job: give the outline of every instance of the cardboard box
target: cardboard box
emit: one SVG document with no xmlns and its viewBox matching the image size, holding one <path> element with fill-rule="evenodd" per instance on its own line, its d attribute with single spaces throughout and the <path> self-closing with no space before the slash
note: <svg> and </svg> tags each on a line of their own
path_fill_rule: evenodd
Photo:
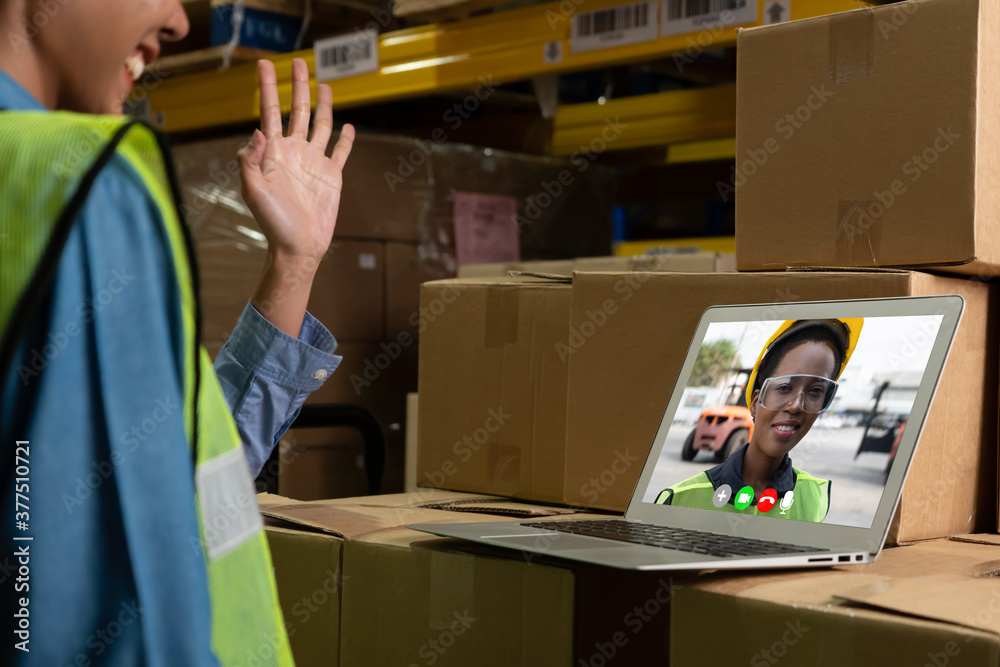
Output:
<svg viewBox="0 0 1000 667">
<path fill-rule="evenodd" d="M 340 366 L 324 383 L 322 387 L 311 394 L 307 400 L 309 404 L 330 403 L 343 403 L 359 405 L 371 412 L 385 429 L 394 429 L 405 423 L 405 395 L 417 388 L 418 351 L 415 344 L 404 346 L 395 341 L 374 343 L 346 343 L 338 346 L 336 354 L 343 356 Z"/>
<path fill-rule="evenodd" d="M 496 277 L 506 277 L 510 270 L 511 263 L 499 262 L 495 263 L 488 263 L 466 264 L 457 267 L 457 278 L 463 278 Z"/>
<path fill-rule="evenodd" d="M 455 665 L 569 665 L 573 657 L 574 575 L 571 570 L 542 565 L 528 566 L 523 561 L 483 557 L 457 551 L 421 548 L 428 542 L 427 535 L 404 529 L 386 531 L 365 541 L 351 541 L 344 545 L 344 567 L 354 578 L 343 594 L 341 658 L 343 665 L 399 665 L 422 664 Z M 388 605 L 382 591 L 392 590 L 392 603 Z"/>
<path fill-rule="evenodd" d="M 320 263 L 315 275 L 307 309 L 342 342 L 381 340 L 384 331 L 383 294 L 384 288 L 383 245 L 379 242 L 335 239 L 328 254 Z M 266 253 L 266 244 L 258 239 L 259 229 L 252 218 L 218 216 L 210 223 L 195 227 L 194 234 L 198 257 L 201 292 L 203 335 L 205 340 L 215 341 L 227 339 L 256 287 Z M 308 272 L 304 272 L 303 280 L 308 279 Z"/>
<path fill-rule="evenodd" d="M 269 521 L 265 529 L 272 560 L 280 604 L 293 655 L 298 665 L 339 665 L 339 654 L 325 649 L 329 646 L 340 646 L 340 632 L 341 542 L 320 533 L 273 525 L 274 521 Z M 286 504 L 294 501 L 283 499 Z"/>
<path fill-rule="evenodd" d="M 256 287 L 267 248 L 266 238 L 241 197 L 237 152 L 249 138 L 241 135 L 179 146 L 174 151 L 185 214 L 191 227 L 199 260 L 203 309 L 203 337 L 210 341 L 225 340 Z M 341 342 L 381 340 L 384 335 L 385 261 L 383 244 L 361 238 L 351 238 L 349 224 L 338 224 L 332 243 L 317 272 L 310 297 L 309 308 Z M 342 206 L 338 222 L 350 219 L 351 213 Z"/>
<path fill-rule="evenodd" d="M 278 493 L 283 496 L 304 501 L 360 496 L 369 493 L 363 462 L 363 445 L 355 432 L 346 428 L 323 429 L 324 433 L 303 430 L 281 440 L 279 454 L 281 463 L 278 481 Z M 306 443 L 307 438 L 322 438 L 325 442 Z"/>
<path fill-rule="evenodd" d="M 397 340 L 377 343 L 346 343 L 338 346 L 337 353 L 344 358 L 336 372 L 327 378 L 323 386 L 308 397 L 307 404 L 353 404 L 368 410 L 380 425 L 386 441 L 386 465 L 382 483 L 382 493 L 392 493 L 404 490 L 405 442 L 407 436 L 406 395 L 417 388 L 418 351 L 415 344 L 405 346 Z M 366 477 L 358 467 L 356 456 L 364 450 L 361 436 L 356 430 L 348 428 L 298 430 L 294 446 L 299 455 L 294 465 L 282 465 L 279 481 L 296 498 L 311 499 L 355 496 L 367 493 Z M 321 450 L 313 445 L 324 445 Z"/>
<path fill-rule="evenodd" d="M 658 253 L 629 256 L 620 256 L 581 258 L 574 260 L 574 270 L 586 272 L 661 271 L 686 272 L 690 273 L 735 271 L 735 259 L 732 253 L 697 252 L 677 252 L 675 253 Z"/>
<path fill-rule="evenodd" d="M 420 297 L 420 285 L 425 282 L 450 277 L 439 265 L 420 260 L 420 245 L 412 243 L 388 242 L 385 245 L 385 265 L 386 269 L 385 288 L 385 321 L 386 325 L 385 340 L 399 340 L 404 333 L 415 340 L 418 334 Z"/>
<path fill-rule="evenodd" d="M 383 493 L 403 491 L 405 443 L 407 437 L 406 394 L 417 387 L 417 351 L 414 347 L 402 349 L 395 358 L 389 355 L 396 350 L 391 343 L 343 343 L 335 351 L 344 358 L 336 372 L 327 378 L 322 387 L 307 397 L 307 404 L 346 404 L 357 405 L 369 411 L 378 422 L 386 439 L 387 456 L 382 488 Z M 368 492 L 366 478 L 356 459 L 364 450 L 360 434 L 351 427 L 292 429 L 283 437 L 277 465 L 264 473 L 277 476 L 280 492 L 286 496 L 304 500 L 354 496 Z M 211 358 L 215 359 L 224 341 L 207 341 L 205 346 Z"/>
<path fill-rule="evenodd" d="M 454 540 L 435 540 L 410 530 L 387 530 L 344 544 L 344 571 L 349 577 L 343 593 L 341 664 L 362 666 L 424 664 L 489 667 L 615 664 L 667 664 L 671 586 L 680 577 L 578 565 L 563 561 L 531 562 L 515 552 L 473 548 Z M 387 604 L 379 593 L 387 588 L 393 591 L 393 604 Z"/>
<path fill-rule="evenodd" d="M 264 519 L 278 590 L 279 601 L 296 664 L 302 666 L 340 666 L 341 617 L 343 586 L 349 579 L 343 571 L 343 547 L 346 540 L 359 538 L 366 533 L 400 526 L 414 516 L 430 521 L 434 516 L 444 521 L 455 517 L 441 516 L 448 513 L 418 508 L 422 503 L 444 503 L 459 499 L 469 502 L 473 496 L 424 489 L 421 494 L 392 495 L 332 500 L 312 503 L 266 494 L 258 495 L 258 502 Z"/>
<path fill-rule="evenodd" d="M 449 262 L 454 256 L 454 192 L 507 196 L 515 199 L 521 260 L 533 260 L 609 254 L 612 250 L 614 194 L 613 170 L 595 163 L 579 164 L 563 158 L 533 156 L 461 144 L 441 143 L 434 149 L 430 169 L 423 168 L 429 176 L 428 185 L 433 188 L 433 205 L 427 227 L 441 231 L 445 235 Z M 411 150 L 404 153 L 412 159 L 419 145 L 426 147 L 430 142 L 410 140 Z M 401 168 L 397 159 L 387 169 L 394 173 Z M 437 128 L 431 134 L 433 142 L 440 134 Z"/>
<path fill-rule="evenodd" d="M 611 252 L 614 179 L 612 169 L 588 163 L 584 172 L 567 159 L 527 155 L 449 142 L 443 128 L 434 128 L 431 140 L 359 132 L 344 171 L 344 188 L 339 206 L 336 237 L 412 242 L 421 245 L 419 257 L 430 269 L 453 275 L 455 270 L 453 215 L 455 191 L 511 196 L 516 200 L 522 258 L 601 255 Z M 240 196 L 238 151 L 249 139 L 249 134 L 178 145 L 173 150 L 187 215 L 196 231 L 200 220 L 212 220 L 221 212 L 250 218 Z M 542 185 L 570 182 L 554 197 Z"/>
<path fill-rule="evenodd" d="M 791 266 L 882 267 L 934 267 L 961 274 L 996 275 L 1000 269 L 1000 236 L 993 223 L 1000 215 L 1000 119 L 992 111 L 1000 94 L 1000 64 L 993 55 L 1000 46 L 1000 25 L 995 4 L 976 0 L 911 0 L 874 8 L 868 8 L 740 31 L 738 41 L 737 170 L 735 174 L 737 263 L 740 270 L 773 270 Z M 723 197 L 731 197 L 734 191 L 723 184 Z"/>
<path fill-rule="evenodd" d="M 779 664 L 872 667 L 885 665 L 984 666 L 1000 664 L 1000 583 L 994 577 L 1000 549 L 993 534 L 981 543 L 941 540 L 885 550 L 873 565 L 763 574 L 707 575 L 676 588 L 671 617 L 671 664 L 749 664 L 755 667 Z M 719 641 L 720 632 L 725 632 L 726 641 Z"/>
<path fill-rule="evenodd" d="M 565 339 L 569 319 L 571 290 L 569 285 L 499 278 L 435 281 L 422 285 L 421 311 L 425 318 L 419 363 L 419 438 L 417 479 L 419 484 L 553 502 L 562 502 L 564 458 L 567 366 L 559 360 L 554 344 Z"/>
<path fill-rule="evenodd" d="M 370 493 L 364 462 L 365 444 L 359 431 L 348 427 L 327 427 L 329 428 L 291 429 L 279 441 L 278 470 L 278 493 L 285 497 L 307 501 L 363 496 Z M 393 429 L 382 428 L 385 438 L 385 466 L 381 484 L 381 493 L 396 493 L 404 488 L 405 434 L 401 428 Z"/>
<path fill-rule="evenodd" d="M 462 278 L 495 277 L 508 277 L 511 271 L 571 276 L 574 266 L 574 260 L 534 260 L 536 261 L 470 264 L 460 265 L 457 271 L 457 277 Z"/>
<path fill-rule="evenodd" d="M 425 177 L 419 175 L 404 179 L 389 190 L 384 177 L 384 171 L 397 169 L 404 148 L 412 148 L 412 140 L 358 132 L 351 155 L 344 169 L 344 187 L 338 212 L 336 237 L 342 237 L 419 242 L 423 239 L 435 239 L 436 230 L 429 226 L 435 221 L 427 215 L 427 210 L 433 203 L 433 197 Z M 188 218 L 196 232 L 203 220 L 210 222 L 220 213 L 231 213 L 253 221 L 240 196 L 239 164 L 236 158 L 237 152 L 249 141 L 249 134 L 232 136 L 184 144 L 174 147 L 173 152 Z M 329 150 L 336 144 L 331 140 Z"/>
<path fill-rule="evenodd" d="M 383 337 L 384 319 L 379 309 L 385 289 L 384 246 L 377 242 L 335 238 L 314 280 L 308 309 L 341 341 L 368 341 L 379 340 Z"/>
<path fill-rule="evenodd" d="M 559 179 L 572 166 L 567 160 L 529 156 L 443 142 L 359 133 L 344 173 L 345 184 L 332 248 L 314 284 L 310 309 L 327 325 L 341 343 L 384 340 L 400 343 L 402 334 L 414 335 L 413 319 L 419 305 L 418 283 L 455 274 L 456 266 L 453 247 L 453 190 L 509 196 L 517 200 L 522 257 L 599 254 L 610 251 L 613 178 L 611 171 L 598 165 Z M 205 319 L 204 340 L 224 341 L 251 295 L 259 276 L 267 242 L 241 197 L 237 153 L 249 137 L 240 135 L 177 146 L 173 151 L 186 214 L 196 241 L 200 261 Z M 552 182 L 563 183 L 556 197 L 541 187 Z"/>
<path fill-rule="evenodd" d="M 531 261 L 524 262 L 475 264 L 463 265 L 458 268 L 458 278 L 493 277 L 507 277 L 510 271 L 569 276 L 575 271 L 597 272 L 644 271 L 711 272 L 735 271 L 735 256 L 731 253 L 693 252 L 680 252 L 678 253 L 660 253 L 630 256 L 583 257 L 571 260 Z"/>
<path fill-rule="evenodd" d="M 417 465 L 418 421 L 418 393 L 407 393 L 407 416 L 405 438 L 404 492 L 413 492 L 417 490 Z"/>
<path fill-rule="evenodd" d="M 328 377 L 322 386 L 308 397 L 307 404 L 347 404 L 358 405 L 369 411 L 386 431 L 402 431 L 406 417 L 406 394 L 417 387 L 417 354 L 416 347 L 405 349 L 394 359 L 390 354 L 396 350 L 389 343 L 345 343 L 339 345 L 335 353 L 343 357 L 341 364 L 333 374 Z M 222 346 L 223 341 L 210 341 L 204 344 L 213 361 Z"/>
<path fill-rule="evenodd" d="M 908 542 L 996 527 L 997 438 L 997 293 L 985 283 L 913 272 L 889 271 L 691 274 L 655 273 L 609 274 L 576 273 L 573 283 L 571 329 L 563 357 L 569 365 L 565 494 L 564 503 L 620 511 L 625 509 L 660 422 L 699 319 L 706 308 L 713 305 L 885 297 L 956 293 L 966 298 L 965 312 L 909 471 L 899 507 L 898 533 L 890 534 L 890 541 Z"/>
<path fill-rule="evenodd" d="M 569 666 L 614 657 L 622 664 L 667 663 L 669 603 L 673 578 L 657 573 L 629 572 L 521 556 L 518 552 L 492 549 L 402 528 L 407 523 L 511 520 L 511 511 L 527 520 L 575 513 L 572 509 L 533 506 L 494 498 L 424 489 L 418 493 L 306 503 L 287 502 L 265 495 L 260 504 L 266 517 L 280 599 L 298 665 L 340 665 L 347 666 L 433 664 L 439 667 L 475 665 Z"/>
</svg>

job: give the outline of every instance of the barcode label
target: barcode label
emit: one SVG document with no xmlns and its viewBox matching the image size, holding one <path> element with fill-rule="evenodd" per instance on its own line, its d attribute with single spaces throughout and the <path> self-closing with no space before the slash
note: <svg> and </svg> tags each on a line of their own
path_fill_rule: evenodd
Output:
<svg viewBox="0 0 1000 667">
<path fill-rule="evenodd" d="M 378 34 L 374 31 L 358 31 L 353 33 L 314 41 L 315 79 L 320 82 L 376 71 L 378 67 Z"/>
<path fill-rule="evenodd" d="M 618 31 L 627 31 L 647 26 L 649 22 L 649 6 L 644 3 L 604 10 L 599 10 L 578 15 L 577 28 L 577 37 L 585 37 L 594 34 L 606 34 Z"/>
<path fill-rule="evenodd" d="M 590 51 L 657 39 L 657 0 L 647 0 L 642 2 L 632 3 L 615 7 L 574 14 L 570 42 L 571 52 L 576 53 Z"/>
<path fill-rule="evenodd" d="M 365 61 L 371 59 L 371 46 L 368 42 L 356 45 L 343 45 L 324 49 L 319 52 L 320 64 L 321 68 L 339 68 L 352 66 L 359 61 Z"/>
<path fill-rule="evenodd" d="M 663 36 L 743 24 L 756 24 L 758 17 L 758 0 L 663 0 L 662 23 L 660 33 Z"/>
</svg>

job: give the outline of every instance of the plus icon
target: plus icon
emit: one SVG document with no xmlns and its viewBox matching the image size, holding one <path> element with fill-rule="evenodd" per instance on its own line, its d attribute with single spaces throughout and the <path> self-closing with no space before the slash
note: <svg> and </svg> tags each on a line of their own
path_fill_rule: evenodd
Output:
<svg viewBox="0 0 1000 667">
<path fill-rule="evenodd" d="M 727 504 L 732 495 L 732 489 L 730 485 L 726 484 L 722 484 L 716 489 L 712 499 L 713 505 L 718 508 L 720 508 Z"/>
</svg>

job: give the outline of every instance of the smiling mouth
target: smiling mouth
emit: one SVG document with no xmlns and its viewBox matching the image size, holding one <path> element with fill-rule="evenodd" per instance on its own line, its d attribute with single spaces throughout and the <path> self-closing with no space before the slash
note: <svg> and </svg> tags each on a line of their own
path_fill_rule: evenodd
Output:
<svg viewBox="0 0 1000 667">
<path fill-rule="evenodd" d="M 141 77 L 145 70 L 146 63 L 142 53 L 134 53 L 125 59 L 125 67 L 129 72 L 133 81 L 137 81 Z"/>
<path fill-rule="evenodd" d="M 775 424 L 770 427 L 772 431 L 778 438 L 789 438 L 800 429 L 801 425 L 799 424 Z"/>
</svg>

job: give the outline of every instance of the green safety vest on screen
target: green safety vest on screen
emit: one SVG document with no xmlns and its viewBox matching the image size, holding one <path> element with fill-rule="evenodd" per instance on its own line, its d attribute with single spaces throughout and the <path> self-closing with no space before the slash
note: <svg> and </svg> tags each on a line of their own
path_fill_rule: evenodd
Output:
<svg viewBox="0 0 1000 667">
<path fill-rule="evenodd" d="M 793 468 L 796 474 L 793 505 L 782 514 L 778 504 L 767 513 L 757 511 L 756 504 L 743 510 L 739 510 L 731 503 L 716 508 L 711 499 L 715 488 L 705 472 L 694 476 L 662 491 L 655 500 L 656 503 L 749 515 L 775 517 L 814 522 L 821 522 L 825 519 L 829 509 L 830 481 L 816 478 L 801 470 Z M 733 494 L 737 493 L 740 489 L 733 489 Z"/>
<path fill-rule="evenodd" d="M 133 166 L 162 216 L 165 235 L 169 240 L 183 317 L 184 403 L 185 432 L 195 460 L 195 498 L 201 535 L 200 549 L 205 559 L 212 614 L 212 649 L 222 666 L 294 665 L 278 601 L 271 560 L 241 440 L 209 358 L 198 338 L 198 309 L 191 242 L 180 211 L 176 185 L 162 137 L 142 123 L 120 117 L 83 115 L 63 112 L 10 112 L 4 112 L 0 130 L 0 239 L 0 338 L 6 340 L 19 325 L 13 314 L 43 295 L 29 293 L 39 285 L 39 275 L 53 271 L 74 219 L 97 173 L 113 154 Z"/>
</svg>

